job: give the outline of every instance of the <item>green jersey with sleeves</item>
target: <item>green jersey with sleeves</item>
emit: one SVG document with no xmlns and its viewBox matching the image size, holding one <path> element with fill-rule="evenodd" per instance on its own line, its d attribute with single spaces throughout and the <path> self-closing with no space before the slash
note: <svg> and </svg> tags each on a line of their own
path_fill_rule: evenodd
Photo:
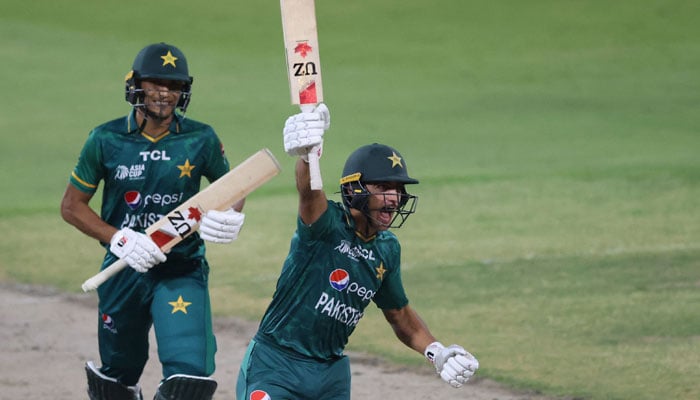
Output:
<svg viewBox="0 0 700 400">
<path fill-rule="evenodd" d="M 141 232 L 199 191 L 202 176 L 213 182 L 230 170 L 221 142 L 211 126 L 176 115 L 167 132 L 154 139 L 140 132 L 132 111 L 130 115 L 102 124 L 91 131 L 80 154 L 78 162 L 70 178 L 70 183 L 81 191 L 92 194 L 96 192 L 100 181 L 104 182 L 102 204 L 100 213 L 102 220 L 119 229 L 128 227 Z M 198 234 L 193 234 L 174 247 L 168 255 L 168 260 L 191 259 L 204 256 L 204 245 Z"/>
<path fill-rule="evenodd" d="M 328 201 L 328 210 L 314 223 L 306 226 L 298 217 L 297 230 L 292 239 L 289 253 L 284 263 L 273 298 L 260 324 L 256 340 L 288 348 L 306 356 L 321 359 L 329 359 L 341 356 L 350 336 L 364 313 L 365 308 L 373 301 L 380 309 L 397 309 L 409 304 L 403 288 L 400 271 L 400 245 L 395 235 L 388 231 L 382 231 L 372 238 L 363 241 L 355 232 L 354 222 L 346 210 L 340 203 Z"/>
</svg>

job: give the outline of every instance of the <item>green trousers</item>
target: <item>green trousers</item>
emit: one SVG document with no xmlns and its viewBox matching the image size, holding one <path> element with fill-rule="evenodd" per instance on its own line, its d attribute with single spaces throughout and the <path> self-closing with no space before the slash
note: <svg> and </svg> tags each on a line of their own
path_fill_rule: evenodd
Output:
<svg viewBox="0 0 700 400">
<path fill-rule="evenodd" d="M 251 340 L 239 371 L 236 391 L 237 399 L 312 400 L 350 400 L 351 379 L 349 359 L 345 356 L 326 361 L 308 358 L 294 352 L 272 344 Z"/>
<path fill-rule="evenodd" d="M 128 386 L 137 384 L 148 359 L 150 327 L 154 328 L 158 351 L 164 378 L 177 374 L 183 374 L 208 377 L 215 369 L 214 359 L 216 343 L 212 328 L 210 300 L 208 289 L 208 278 L 209 268 L 205 259 L 197 261 L 200 265 L 184 275 L 162 275 L 152 271 L 142 274 L 127 267 L 98 288 L 99 301 L 98 340 L 102 365 L 101 372 Z"/>
</svg>

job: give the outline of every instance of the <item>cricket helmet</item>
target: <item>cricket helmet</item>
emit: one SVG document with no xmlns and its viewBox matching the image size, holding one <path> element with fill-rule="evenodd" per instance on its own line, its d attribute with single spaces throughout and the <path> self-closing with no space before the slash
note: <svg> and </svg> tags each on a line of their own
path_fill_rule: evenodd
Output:
<svg viewBox="0 0 700 400">
<path fill-rule="evenodd" d="M 401 199 L 391 227 L 397 228 L 401 226 L 407 217 L 415 211 L 417 197 L 406 193 L 405 184 L 418 184 L 419 180 L 409 177 L 405 161 L 397 150 L 384 144 L 375 143 L 360 147 L 349 156 L 345 164 L 340 182 L 340 186 L 343 202 L 347 207 L 359 210 L 369 216 L 368 201 L 371 194 L 366 188 L 365 184 L 388 182 L 401 184 Z M 401 217 L 401 221 L 397 226 L 393 224 L 397 217 Z"/>
<path fill-rule="evenodd" d="M 144 95 L 141 86 L 141 81 L 148 79 L 160 79 L 184 82 L 184 85 L 177 106 L 184 113 L 190 101 L 193 77 L 189 75 L 187 60 L 183 52 L 175 46 L 162 42 L 146 46 L 138 53 L 134 60 L 131 71 L 125 76 L 125 96 L 128 103 L 136 107 L 143 106 Z"/>
</svg>

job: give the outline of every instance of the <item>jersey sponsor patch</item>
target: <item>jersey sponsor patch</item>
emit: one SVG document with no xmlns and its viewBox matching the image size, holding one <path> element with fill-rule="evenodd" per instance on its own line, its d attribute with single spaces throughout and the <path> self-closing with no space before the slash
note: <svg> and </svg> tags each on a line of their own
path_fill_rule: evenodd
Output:
<svg viewBox="0 0 700 400">
<path fill-rule="evenodd" d="M 345 289 L 348 285 L 350 279 L 348 272 L 342 269 L 336 269 L 330 273 L 329 279 L 330 285 L 336 290 L 341 291 Z"/>
<path fill-rule="evenodd" d="M 142 197 L 139 191 L 129 191 L 125 193 L 124 198 L 127 205 L 131 210 L 135 210 L 139 208 L 141 206 L 142 202 Z"/>
<path fill-rule="evenodd" d="M 135 165 L 128 166 L 122 165 L 116 166 L 115 172 L 114 179 L 118 181 L 129 180 L 137 180 L 144 179 L 145 165 L 143 164 L 139 164 Z"/>
<path fill-rule="evenodd" d="M 353 260 L 357 260 L 361 258 L 366 260 L 373 261 L 375 260 L 374 254 L 371 249 L 366 249 L 359 245 L 354 245 L 349 241 L 345 240 L 341 240 L 341 242 L 333 249 L 342 254 L 346 255 L 349 258 Z"/>
<path fill-rule="evenodd" d="M 344 291 L 349 294 L 355 295 L 359 297 L 364 301 L 368 301 L 374 297 L 375 293 L 376 292 L 355 282 L 351 282 L 349 273 L 345 270 L 340 268 L 332 271 L 329 276 L 329 282 L 332 288 L 340 292 Z"/>
<path fill-rule="evenodd" d="M 271 400 L 271 399 L 270 395 L 266 392 L 262 390 L 255 390 L 250 394 L 249 399 L 250 400 Z"/>
<path fill-rule="evenodd" d="M 103 328 L 108 330 L 116 335 L 117 331 L 115 325 L 115 323 L 111 316 L 105 313 L 102 313 L 101 318 L 103 326 Z"/>
</svg>

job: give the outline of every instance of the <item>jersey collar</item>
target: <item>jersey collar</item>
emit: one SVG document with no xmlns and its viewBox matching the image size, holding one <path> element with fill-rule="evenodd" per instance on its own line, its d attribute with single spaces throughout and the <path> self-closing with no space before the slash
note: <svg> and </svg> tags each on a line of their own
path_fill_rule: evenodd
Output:
<svg viewBox="0 0 700 400">
<path fill-rule="evenodd" d="M 135 116 L 136 110 L 132 109 L 128 116 L 126 118 L 126 131 L 130 134 L 134 133 L 138 133 L 139 129 Z M 174 117 L 169 126 L 169 133 L 180 133 L 181 129 L 181 124 L 184 119 L 184 117 L 176 112 L 174 113 Z"/>
</svg>

